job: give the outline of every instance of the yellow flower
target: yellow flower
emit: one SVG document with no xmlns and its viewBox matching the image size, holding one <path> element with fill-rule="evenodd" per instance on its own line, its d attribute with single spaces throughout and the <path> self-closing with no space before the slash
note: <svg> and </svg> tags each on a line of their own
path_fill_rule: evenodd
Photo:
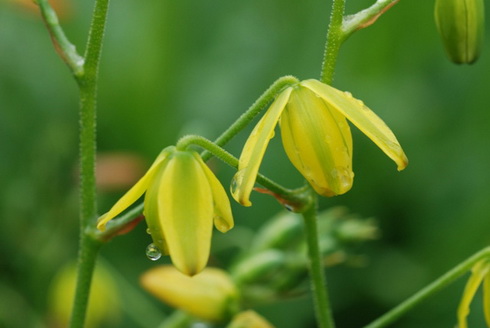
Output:
<svg viewBox="0 0 490 328">
<path fill-rule="evenodd" d="M 172 146 L 164 149 L 147 172 L 107 213 L 100 217 L 97 226 L 99 230 L 104 230 L 106 223 L 126 209 L 146 192 L 144 203 L 144 214 L 154 244 L 163 252 L 170 255 L 173 263 L 182 273 L 189 275 L 198 274 L 206 265 L 209 257 L 213 220 L 215 227 L 223 233 L 234 227 L 229 200 L 224 189 L 218 180 L 196 152 L 192 151 L 181 151 Z"/>
<path fill-rule="evenodd" d="M 189 277 L 182 274 L 174 268 L 170 266 L 159 266 L 148 271 L 143 274 L 140 280 L 143 287 L 157 298 L 174 307 L 182 310 L 202 319 L 210 321 L 221 321 L 230 317 L 238 305 L 238 290 L 228 274 L 224 271 L 217 268 L 206 268 L 199 274 L 193 277 Z"/>
<path fill-rule="evenodd" d="M 232 195 L 241 205 L 250 206 L 249 196 L 253 188 L 259 167 L 270 139 L 274 136 L 275 125 L 280 122 L 283 146 L 291 162 L 308 181 L 318 194 L 328 197 L 345 193 L 351 188 L 353 182 L 352 159 L 352 137 L 346 118 L 366 135 L 389 157 L 396 162 L 399 170 L 403 170 L 408 164 L 407 158 L 393 133 L 380 118 L 360 101 L 352 97 L 350 93 L 341 91 L 315 80 L 305 80 L 282 91 L 253 130 L 244 147 L 240 157 L 238 171 L 232 183 Z"/>
<path fill-rule="evenodd" d="M 478 262 L 472 269 L 472 273 L 466 285 L 461 302 L 459 306 L 457 314 L 458 318 L 458 328 L 466 328 L 468 327 L 466 319 L 470 312 L 470 304 L 476 293 L 480 285 L 483 284 L 483 305 L 485 318 L 487 326 L 490 328 L 490 261 L 485 261 Z"/>
<path fill-rule="evenodd" d="M 253 310 L 248 310 L 240 313 L 235 316 L 230 324 L 225 328 L 275 328 L 268 321 Z"/>
</svg>

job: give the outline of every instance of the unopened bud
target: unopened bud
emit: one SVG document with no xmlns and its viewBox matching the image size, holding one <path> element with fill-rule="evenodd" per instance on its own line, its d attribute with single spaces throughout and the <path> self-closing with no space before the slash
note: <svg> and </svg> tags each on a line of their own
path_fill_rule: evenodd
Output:
<svg viewBox="0 0 490 328">
<path fill-rule="evenodd" d="M 442 38 L 445 49 L 450 59 L 455 63 L 460 64 L 465 63 L 470 64 L 476 61 L 479 57 L 483 42 L 484 24 L 484 0 L 436 0 L 435 7 L 435 19 L 438 30 Z"/>
</svg>

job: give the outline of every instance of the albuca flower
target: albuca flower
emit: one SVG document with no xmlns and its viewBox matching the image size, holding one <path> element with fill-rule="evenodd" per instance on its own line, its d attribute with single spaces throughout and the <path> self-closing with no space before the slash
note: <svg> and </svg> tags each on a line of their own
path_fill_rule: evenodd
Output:
<svg viewBox="0 0 490 328">
<path fill-rule="evenodd" d="M 470 312 L 470 304 L 474 297 L 480 285 L 483 284 L 483 306 L 486 323 L 488 328 L 490 328 L 490 261 L 485 261 L 478 262 L 472 269 L 472 273 L 465 288 L 461 302 L 459 306 L 457 315 L 458 317 L 458 328 L 466 328 L 468 327 L 466 319 Z"/>
<path fill-rule="evenodd" d="M 240 157 L 238 170 L 232 182 L 232 195 L 241 205 L 250 206 L 249 197 L 254 185 L 259 167 L 270 139 L 274 136 L 274 130 L 278 122 L 280 122 L 283 146 L 291 162 L 308 181 L 318 194 L 329 197 L 342 194 L 350 190 L 353 182 L 352 159 L 352 138 L 347 119 L 360 129 L 366 135 L 389 157 L 396 162 L 399 170 L 403 170 L 409 162 L 393 133 L 380 118 L 360 101 L 352 97 L 350 93 L 341 91 L 315 80 L 305 80 L 282 91 L 253 130 L 244 147 Z"/>
<path fill-rule="evenodd" d="M 106 223 L 126 209 L 146 192 L 144 203 L 144 213 L 148 227 L 154 243 L 159 249 L 170 256 L 174 265 L 183 273 L 189 275 L 198 274 L 206 265 L 209 257 L 213 220 L 215 227 L 223 233 L 234 227 L 229 200 L 224 189 L 218 180 L 196 152 L 178 150 L 174 147 L 165 148 L 147 172 L 107 213 L 100 217 L 97 226 L 100 230 L 104 230 Z"/>
</svg>

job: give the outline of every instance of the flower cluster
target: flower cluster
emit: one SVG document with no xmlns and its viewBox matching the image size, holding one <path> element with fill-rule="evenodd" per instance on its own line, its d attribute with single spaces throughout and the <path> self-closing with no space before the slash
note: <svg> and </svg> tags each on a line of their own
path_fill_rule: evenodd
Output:
<svg viewBox="0 0 490 328">
<path fill-rule="evenodd" d="M 254 129 L 244 147 L 239 160 L 239 168 L 232 183 L 232 195 L 241 205 L 251 206 L 249 198 L 269 141 L 273 137 L 275 128 L 279 121 L 284 148 L 290 160 L 318 194 L 328 197 L 345 193 L 351 188 L 353 182 L 352 157 L 353 150 L 351 133 L 347 120 L 351 122 L 365 134 L 389 157 L 396 162 L 399 170 L 405 169 L 408 161 L 395 136 L 382 120 L 360 101 L 352 97 L 350 93 L 340 91 L 316 80 L 305 80 L 285 89 L 280 93 Z M 103 230 L 107 222 L 117 216 L 146 192 L 144 203 L 144 213 L 154 244 L 160 251 L 169 254 L 175 267 L 183 273 L 192 276 L 203 270 L 209 258 L 213 222 L 218 230 L 225 232 L 233 227 L 233 220 L 228 197 L 221 184 L 196 152 L 169 147 L 164 149 L 144 176 L 105 214 L 99 218 L 98 228 Z"/>
</svg>

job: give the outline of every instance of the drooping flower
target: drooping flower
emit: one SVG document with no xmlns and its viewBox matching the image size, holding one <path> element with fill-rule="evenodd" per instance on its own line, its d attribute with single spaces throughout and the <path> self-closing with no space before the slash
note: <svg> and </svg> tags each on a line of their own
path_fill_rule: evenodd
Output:
<svg viewBox="0 0 490 328">
<path fill-rule="evenodd" d="M 485 260 L 484 260 L 479 262 L 472 268 L 472 272 L 464 290 L 462 299 L 458 308 L 457 316 L 458 318 L 458 328 L 466 328 L 468 327 L 466 319 L 470 312 L 470 304 L 474 297 L 480 285 L 483 285 L 483 304 L 484 314 L 487 326 L 490 328 L 490 262 Z"/>
<path fill-rule="evenodd" d="M 291 162 L 308 181 L 318 194 L 329 197 L 342 194 L 350 190 L 353 182 L 352 159 L 352 136 L 347 120 L 351 122 L 373 141 L 386 155 L 396 162 L 399 170 L 403 170 L 409 162 L 393 133 L 380 118 L 360 101 L 347 92 L 343 92 L 316 80 L 305 80 L 282 91 L 253 130 L 244 147 L 240 157 L 238 170 L 232 182 L 232 195 L 241 205 L 251 206 L 249 197 L 254 185 L 260 164 L 270 139 L 274 136 L 274 130 L 278 122 L 280 122 L 283 146 Z"/>
<path fill-rule="evenodd" d="M 171 266 L 159 266 L 149 270 L 142 275 L 140 281 L 142 286 L 153 295 L 162 301 L 174 307 L 182 310 L 204 320 L 215 321 L 221 321 L 228 318 L 237 311 L 239 294 L 236 286 L 227 272 L 217 268 L 206 268 L 200 273 L 192 278 L 184 275 Z"/>
<path fill-rule="evenodd" d="M 206 265 L 209 257 L 213 220 L 216 228 L 222 232 L 226 232 L 234 226 L 229 200 L 224 189 L 218 180 L 196 152 L 178 150 L 174 147 L 169 147 L 163 150 L 147 172 L 107 213 L 100 217 L 97 226 L 99 230 L 104 230 L 106 223 L 118 215 L 138 199 L 146 192 L 144 203 L 144 215 L 154 244 L 163 252 L 170 255 L 172 261 L 176 268 L 185 274 L 190 275 L 198 274 Z"/>
</svg>

